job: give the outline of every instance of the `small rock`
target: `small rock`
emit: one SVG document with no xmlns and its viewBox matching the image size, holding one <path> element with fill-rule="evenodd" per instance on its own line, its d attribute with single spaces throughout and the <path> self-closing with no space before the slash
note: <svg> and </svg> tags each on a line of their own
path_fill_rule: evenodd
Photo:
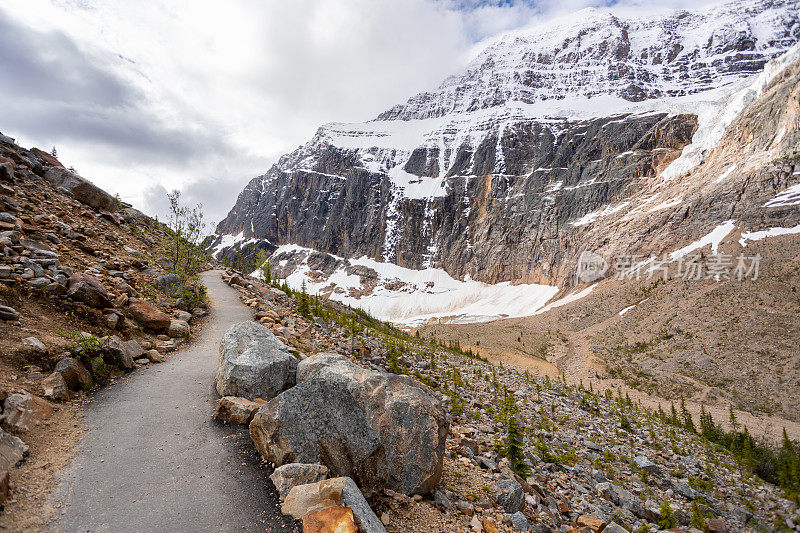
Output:
<svg viewBox="0 0 800 533">
<path fill-rule="evenodd" d="M 190 313 L 182 310 L 179 310 L 175 312 L 175 314 L 177 319 L 189 323 L 193 317 L 194 316 Z"/>
<path fill-rule="evenodd" d="M 337 506 L 346 506 L 351 508 L 362 533 L 385 533 L 385 528 L 369 506 L 361 492 L 353 480 L 348 477 L 338 477 L 315 483 L 295 486 L 290 491 L 281 507 L 282 513 L 300 519 L 310 513 L 326 507 Z"/>
<path fill-rule="evenodd" d="M 47 401 L 32 395 L 26 391 L 9 395 L 5 400 L 2 420 L 7 425 L 24 431 L 28 431 L 52 415 L 53 411 L 53 407 Z"/>
<path fill-rule="evenodd" d="M 107 327 L 111 330 L 116 330 L 117 326 L 119 322 L 119 316 L 114 313 L 110 313 L 104 316 L 106 323 Z"/>
<path fill-rule="evenodd" d="M 6 321 L 14 321 L 18 320 L 20 315 L 18 311 L 8 306 L 0 305 L 0 319 Z"/>
<path fill-rule="evenodd" d="M 118 336 L 114 335 L 108 338 L 108 342 L 104 349 L 106 356 L 104 358 L 108 364 L 115 364 L 125 370 L 130 370 L 134 368 L 134 358 L 141 355 L 141 346 L 137 350 L 135 346 L 126 341 L 122 341 Z"/>
<path fill-rule="evenodd" d="M 142 299 L 138 299 L 130 304 L 129 308 L 134 318 L 146 328 L 157 332 L 169 330 L 171 320 L 169 316 L 152 304 Z"/>
<path fill-rule="evenodd" d="M 43 389 L 45 398 L 58 401 L 68 401 L 70 398 L 69 388 L 61 373 L 54 372 L 40 382 Z"/>
<path fill-rule="evenodd" d="M 249 424 L 253 417 L 260 407 L 264 403 L 263 399 L 259 402 L 237 397 L 227 396 L 218 400 L 214 418 L 226 423 Z"/>
<path fill-rule="evenodd" d="M 185 338 L 189 336 L 190 330 L 189 324 L 185 321 L 176 319 L 171 320 L 167 331 L 167 335 L 172 338 Z"/>
<path fill-rule="evenodd" d="M 497 502 L 507 513 L 512 514 L 520 510 L 524 501 L 524 492 L 522 486 L 515 480 L 506 478 L 496 482 L 496 498 Z"/>
<path fill-rule="evenodd" d="M 35 352 L 41 354 L 45 353 L 47 350 L 46 346 L 38 339 L 35 337 L 29 337 L 22 339 L 22 344 L 30 348 Z"/>
<path fill-rule="evenodd" d="M 29 454 L 29 448 L 22 440 L 0 429 L 0 471 L 8 470 L 14 467 L 24 459 Z"/>
<path fill-rule="evenodd" d="M 456 508 L 457 508 L 459 512 L 468 516 L 472 516 L 474 513 L 474 506 L 470 503 L 462 500 L 458 500 L 456 504 Z"/>
<path fill-rule="evenodd" d="M 586 516 L 585 515 L 579 517 L 577 521 L 577 525 L 590 528 L 593 532 L 597 533 L 603 530 L 606 526 L 606 522 L 602 519 L 594 517 Z"/>
<path fill-rule="evenodd" d="M 66 296 L 76 301 L 82 302 L 91 307 L 102 309 L 113 307 L 113 302 L 111 296 L 97 279 L 87 274 L 76 273 L 71 276 L 68 281 Z"/>
<path fill-rule="evenodd" d="M 520 511 L 515 512 L 515 513 L 508 515 L 509 520 L 511 523 L 517 530 L 525 532 L 530 530 L 530 524 L 525 515 Z"/>
<path fill-rule="evenodd" d="M 673 486 L 676 493 L 682 496 L 688 500 L 694 500 L 696 496 L 694 490 L 688 486 L 682 483 L 674 483 Z"/>
<path fill-rule="evenodd" d="M 641 455 L 634 458 L 634 462 L 638 468 L 648 473 L 653 474 L 657 474 L 659 471 L 659 467 L 645 456 Z"/>
<path fill-rule="evenodd" d="M 181 278 L 174 274 L 158 275 L 154 280 L 154 284 L 157 290 L 170 296 L 176 297 L 180 294 L 182 287 Z"/>
<path fill-rule="evenodd" d="M 440 490 L 434 490 L 434 500 L 435 504 L 445 509 L 453 509 L 453 504 L 447 496 Z"/>
<path fill-rule="evenodd" d="M 483 531 L 483 527 L 480 520 L 478 519 L 477 515 L 475 515 L 470 522 L 470 526 L 473 531 L 477 532 L 481 532 Z"/>
<path fill-rule="evenodd" d="M 269 476 L 278 491 L 281 500 L 284 500 L 293 487 L 300 485 L 312 484 L 326 479 L 328 475 L 328 469 L 323 465 L 315 464 L 291 463 L 279 467 Z"/>
<path fill-rule="evenodd" d="M 154 349 L 149 349 L 145 354 L 148 360 L 153 363 L 160 363 L 164 361 L 164 357 L 158 350 Z"/>
<path fill-rule="evenodd" d="M 54 371 L 61 374 L 68 387 L 72 390 L 85 390 L 91 387 L 93 382 L 91 375 L 82 362 L 71 357 L 67 357 L 59 361 L 56 365 Z"/>
<path fill-rule="evenodd" d="M 722 518 L 716 518 L 707 520 L 706 533 L 728 533 L 728 528 L 725 522 Z"/>
</svg>

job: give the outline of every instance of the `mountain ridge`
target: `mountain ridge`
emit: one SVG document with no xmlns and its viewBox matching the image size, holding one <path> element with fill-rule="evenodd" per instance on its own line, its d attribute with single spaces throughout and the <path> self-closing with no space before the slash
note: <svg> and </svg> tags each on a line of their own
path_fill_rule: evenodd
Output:
<svg viewBox="0 0 800 533">
<path fill-rule="evenodd" d="M 347 258 L 365 257 L 412 269 L 438 268 L 457 279 L 571 286 L 578 254 L 596 237 L 593 228 L 607 217 L 626 217 L 659 206 L 669 212 L 682 209 L 674 198 L 646 205 L 660 194 L 659 187 L 696 167 L 707 157 L 732 121 L 763 89 L 769 78 L 762 62 L 789 49 L 800 37 L 800 22 L 792 1 L 734 2 L 697 12 L 679 12 L 647 24 L 660 28 L 676 22 L 696 24 L 710 13 L 724 12 L 729 17 L 710 21 L 704 33 L 713 36 L 691 50 L 682 49 L 671 59 L 690 57 L 699 62 L 699 74 L 690 94 L 632 102 L 615 94 L 527 102 L 507 97 L 502 105 L 473 108 L 440 116 L 434 111 L 404 117 L 394 108 L 392 121 L 384 113 L 375 120 L 358 124 L 332 124 L 321 127 L 309 143 L 282 157 L 267 173 L 251 181 L 207 245 L 219 258 L 251 260 L 259 248 L 271 253 L 280 245 L 291 244 Z M 696 214 L 679 233 L 693 239 L 725 220 L 713 208 Z M 647 236 L 632 242 L 620 234 L 621 248 L 653 249 Z M 766 201 L 780 192 L 784 182 L 778 181 L 762 192 Z M 488 87 L 496 77 L 497 62 L 482 71 Z M 629 33 L 628 42 L 641 42 L 646 33 Z M 723 73 L 715 79 L 704 71 L 709 65 Z M 530 47 L 520 45 L 512 57 L 525 56 Z M 725 191 L 708 191 L 708 204 Z M 699 50 L 714 52 L 707 63 Z M 670 69 L 686 69 L 686 63 L 670 65 Z M 753 76 L 755 53 L 760 74 Z M 613 57 L 606 46 L 599 57 Z M 475 78 L 469 66 L 462 77 Z M 485 65 L 480 55 L 471 65 Z M 494 43 L 485 54 L 504 46 Z M 492 103 L 492 98 L 475 100 Z"/>
</svg>

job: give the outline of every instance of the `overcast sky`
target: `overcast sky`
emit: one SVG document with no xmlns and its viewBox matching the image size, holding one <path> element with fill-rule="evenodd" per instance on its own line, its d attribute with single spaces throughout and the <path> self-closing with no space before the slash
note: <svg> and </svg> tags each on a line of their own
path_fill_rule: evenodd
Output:
<svg viewBox="0 0 800 533">
<path fill-rule="evenodd" d="M 203 202 L 208 221 L 218 222 L 232 206 L 240 190 L 253 177 L 264 172 L 277 157 L 307 141 L 319 125 L 329 122 L 366 120 L 419 91 L 432 88 L 469 61 L 483 41 L 503 32 L 585 7 L 608 5 L 608 0 L 479 1 L 475 0 L 166 0 L 2 0 L 0 14 L 0 133 L 16 138 L 23 146 L 57 147 L 59 159 L 110 192 L 117 194 L 149 214 L 163 213 L 166 191 L 178 187 L 190 203 Z M 651 4 L 685 7 L 699 1 L 660 0 Z M 649 1 L 626 1 L 647 8 Z"/>
</svg>

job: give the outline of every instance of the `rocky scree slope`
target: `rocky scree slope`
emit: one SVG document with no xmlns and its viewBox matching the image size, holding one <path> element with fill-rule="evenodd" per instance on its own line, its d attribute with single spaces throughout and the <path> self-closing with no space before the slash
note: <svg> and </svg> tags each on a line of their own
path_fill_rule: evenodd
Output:
<svg viewBox="0 0 800 533">
<path fill-rule="evenodd" d="M 0 406 L 2 410 L 0 438 L 0 503 L 7 506 L 1 522 L 8 527 L 28 530 L 42 528 L 43 496 L 51 486 L 55 465 L 62 465 L 77 437 L 78 422 L 73 420 L 75 411 L 92 387 L 114 380 L 129 370 L 161 361 L 190 335 L 190 321 L 204 313 L 203 309 L 187 310 L 178 298 L 176 278 L 164 273 L 166 264 L 157 252 L 164 230 L 154 221 L 63 166 L 56 158 L 40 150 L 22 148 L 10 138 L 0 134 L 0 353 Z"/>
<path fill-rule="evenodd" d="M 286 464 L 270 477 L 284 500 L 283 510 L 306 524 L 367 521 L 363 531 L 383 530 L 369 521 L 374 511 L 387 531 L 648 531 L 669 528 L 676 531 L 748 531 L 797 529 L 799 511 L 774 488 L 746 471 L 723 449 L 709 444 L 680 424 L 674 425 L 617 392 L 602 394 L 579 386 L 537 377 L 485 361 L 455 345 L 447 346 L 433 338 L 417 338 L 336 302 L 311 300 L 310 311 L 301 315 L 305 295 L 288 290 L 282 292 L 255 279 L 231 271 L 228 280 L 255 313 L 254 319 L 267 329 L 298 359 L 297 381 L 323 378 L 333 387 L 343 376 L 338 369 L 349 368 L 345 373 L 384 376 L 399 372 L 435 391 L 452 420 L 446 435 L 441 475 L 436 484 L 414 495 L 370 486 L 367 510 L 357 504 L 352 492 L 348 501 L 340 478 L 324 481 L 334 463 L 323 453 L 318 463 Z M 286 445 L 282 439 L 260 432 L 261 418 L 272 417 L 280 399 L 297 385 L 269 400 L 223 397 L 216 416 L 231 423 L 249 423 L 254 440 L 261 448 Z M 523 477 L 514 472 L 499 443 L 507 438 L 509 416 L 516 417 L 522 427 L 521 453 L 530 470 Z M 352 505 L 355 518 L 342 518 L 340 511 L 317 514 L 319 509 Z M 328 425 L 315 426 L 322 443 Z M 265 350 L 264 365 L 272 359 Z"/>
<path fill-rule="evenodd" d="M 256 250 L 290 243 L 348 258 L 365 256 L 416 269 L 439 267 L 460 280 L 466 275 L 484 282 L 517 281 L 563 285 L 586 241 L 585 233 L 602 212 L 625 213 L 638 206 L 694 138 L 696 150 L 720 116 L 727 98 L 770 61 L 787 51 L 800 37 L 796 1 L 740 1 L 695 11 L 669 12 L 650 17 L 616 16 L 591 10 L 557 23 L 505 35 L 481 53 L 463 72 L 447 79 L 437 90 L 420 94 L 367 123 L 324 125 L 310 142 L 284 157 L 264 175 L 252 180 L 208 244 L 219 256 L 233 261 L 237 254 L 252 258 Z M 718 221 L 718 211 L 698 209 L 693 222 L 711 225 Z M 708 204 L 716 203 L 717 193 L 705 190 Z M 625 237 L 621 244 L 636 245 L 641 241 Z M 671 175 L 685 164 L 682 160 L 667 173 Z M 763 195 L 780 192 L 774 186 Z"/>
</svg>

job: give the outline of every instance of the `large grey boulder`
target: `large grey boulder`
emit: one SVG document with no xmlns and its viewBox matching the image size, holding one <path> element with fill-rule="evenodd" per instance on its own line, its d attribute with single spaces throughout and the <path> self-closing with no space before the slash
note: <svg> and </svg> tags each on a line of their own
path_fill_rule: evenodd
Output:
<svg viewBox="0 0 800 533">
<path fill-rule="evenodd" d="M 278 465 L 293 463 L 324 463 L 335 476 L 348 475 L 356 480 L 362 488 L 371 493 L 380 489 L 388 481 L 388 472 L 382 467 L 385 453 L 379 437 L 366 418 L 362 409 L 345 384 L 318 379 L 314 379 L 298 385 L 281 394 L 259 409 L 250 424 L 250 435 L 256 447 L 264 458 Z"/>
<path fill-rule="evenodd" d="M 108 211 L 115 211 L 120 207 L 117 199 L 92 183 L 79 175 L 61 167 L 52 166 L 46 171 L 45 176 L 48 182 L 56 188 L 62 188 L 69 192 L 76 200 L 96 209 Z"/>
<path fill-rule="evenodd" d="M 271 399 L 295 384 L 298 361 L 288 350 L 286 346 L 266 327 L 251 321 L 247 321 L 233 326 L 226 331 L 222 338 L 216 374 L 216 390 L 222 396 L 237 396 L 252 400 L 256 398 Z"/>
<path fill-rule="evenodd" d="M 262 456 L 278 465 L 294 462 L 325 464 L 334 476 L 351 476 L 368 495 L 387 487 L 403 494 L 426 494 L 434 489 L 441 477 L 446 436 L 449 428 L 448 414 L 433 391 L 409 377 L 366 370 L 336 354 L 317 354 L 300 363 L 297 370 L 298 385 L 281 394 L 261 408 L 250 424 L 251 437 Z"/>
</svg>

